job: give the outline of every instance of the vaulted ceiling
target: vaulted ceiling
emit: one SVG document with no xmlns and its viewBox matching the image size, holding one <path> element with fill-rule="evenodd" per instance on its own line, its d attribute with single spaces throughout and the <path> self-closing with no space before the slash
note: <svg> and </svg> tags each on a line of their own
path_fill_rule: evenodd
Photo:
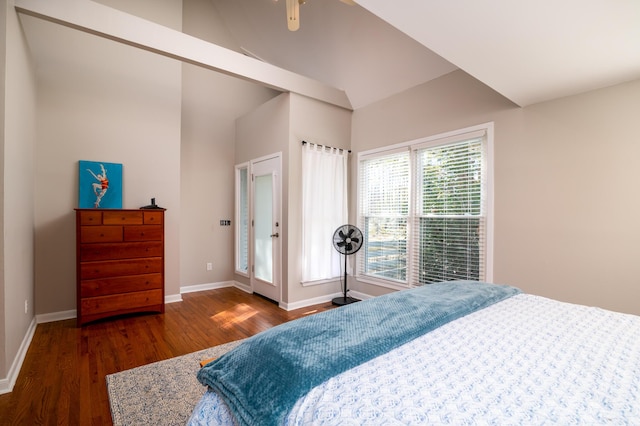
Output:
<svg viewBox="0 0 640 426">
<path fill-rule="evenodd" d="M 410 88 L 453 71 L 456 67 L 411 38 L 360 6 L 349 6 L 338 0 L 309 0 L 300 7 L 300 29 L 292 33 L 287 28 L 285 0 L 211 0 L 227 28 L 243 52 L 272 64 L 315 79 L 345 91 L 354 109 Z"/>
<path fill-rule="evenodd" d="M 519 105 L 524 106 L 640 78 L 640 2 L 636 0 L 541 0 L 533 2 L 516 2 L 509 0 L 393 0 L 356 0 L 357 6 L 349 6 L 338 0 L 308 0 L 300 8 L 300 30 L 288 32 L 284 0 L 211 0 L 233 36 L 245 52 L 272 64 L 313 78 L 345 91 L 355 109 L 460 68 Z"/>
<path fill-rule="evenodd" d="M 358 4 L 350 6 L 339 0 L 308 0 L 300 6 L 300 30 L 293 32 L 287 30 L 286 0 L 189 0 L 189 5 L 202 4 L 214 7 L 217 19 L 209 25 L 224 27 L 228 35 L 220 44 L 245 56 L 213 46 L 197 45 L 177 31 L 167 33 L 138 19 L 130 31 L 116 23 L 122 18 L 88 0 L 14 0 L 22 11 L 93 34 L 102 34 L 91 27 L 95 23 L 105 28 L 104 37 L 191 62 L 282 90 L 299 91 L 348 108 L 357 109 L 456 70 L 461 69 L 521 107 L 640 78 L 640 0 L 540 0 L 533 2 L 515 2 L 511 0 L 355 0 Z M 39 68 L 51 68 L 63 58 L 76 62 L 82 47 L 80 36 L 64 43 L 50 44 L 54 27 L 24 16 L 23 25 Z M 271 76 L 278 73 L 277 83 L 261 80 L 252 75 Z M 203 50 L 218 63 L 210 63 L 197 57 Z M 97 0 L 108 5 L 127 0 Z M 237 69 L 250 69 L 255 74 L 245 75 Z M 178 53 L 184 43 L 190 47 Z M 83 58 L 96 49 L 87 49 Z M 72 44 L 77 48 L 72 51 L 67 48 Z"/>
</svg>

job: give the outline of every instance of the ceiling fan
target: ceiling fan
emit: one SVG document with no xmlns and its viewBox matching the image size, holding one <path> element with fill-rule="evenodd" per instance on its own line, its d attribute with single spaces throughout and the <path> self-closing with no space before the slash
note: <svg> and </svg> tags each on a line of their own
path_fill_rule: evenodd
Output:
<svg viewBox="0 0 640 426">
<path fill-rule="evenodd" d="M 299 6 L 307 1 L 305 0 L 286 0 L 287 19 L 288 25 L 288 29 L 291 31 L 297 31 L 300 25 L 299 16 Z M 339 0 L 342 2 L 349 5 L 354 5 L 356 4 L 354 0 Z"/>
</svg>

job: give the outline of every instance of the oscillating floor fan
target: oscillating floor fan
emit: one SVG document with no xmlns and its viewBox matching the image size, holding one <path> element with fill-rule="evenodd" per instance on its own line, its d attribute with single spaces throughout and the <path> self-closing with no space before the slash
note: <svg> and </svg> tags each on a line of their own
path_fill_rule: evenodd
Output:
<svg viewBox="0 0 640 426">
<path fill-rule="evenodd" d="M 340 226 L 334 233 L 333 238 L 333 243 L 334 247 L 340 254 L 344 255 L 344 271 L 343 292 L 343 296 L 332 299 L 332 304 L 341 306 L 359 301 L 358 300 L 347 296 L 347 256 L 354 254 L 361 248 L 363 241 L 362 234 L 359 228 L 348 224 Z"/>
</svg>

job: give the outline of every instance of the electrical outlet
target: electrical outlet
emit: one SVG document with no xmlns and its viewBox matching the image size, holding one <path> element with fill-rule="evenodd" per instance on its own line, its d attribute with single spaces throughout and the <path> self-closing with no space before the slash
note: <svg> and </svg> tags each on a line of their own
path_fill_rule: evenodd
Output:
<svg viewBox="0 0 640 426">
<path fill-rule="evenodd" d="M 212 263 L 210 262 L 209 261 L 206 265 L 206 267 L 207 271 L 211 271 L 212 269 Z"/>
<path fill-rule="evenodd" d="M 25 312 L 25 314 L 28 314 L 28 300 L 25 300 L 24 306 Z"/>
</svg>

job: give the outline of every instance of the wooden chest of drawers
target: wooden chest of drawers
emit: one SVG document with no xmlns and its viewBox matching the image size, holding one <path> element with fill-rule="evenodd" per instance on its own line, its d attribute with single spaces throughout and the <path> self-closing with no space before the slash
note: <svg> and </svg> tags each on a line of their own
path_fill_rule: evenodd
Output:
<svg viewBox="0 0 640 426">
<path fill-rule="evenodd" d="M 164 209 L 142 210 L 76 209 L 77 299 L 77 325 L 116 315 L 141 312 L 164 312 Z"/>
</svg>

